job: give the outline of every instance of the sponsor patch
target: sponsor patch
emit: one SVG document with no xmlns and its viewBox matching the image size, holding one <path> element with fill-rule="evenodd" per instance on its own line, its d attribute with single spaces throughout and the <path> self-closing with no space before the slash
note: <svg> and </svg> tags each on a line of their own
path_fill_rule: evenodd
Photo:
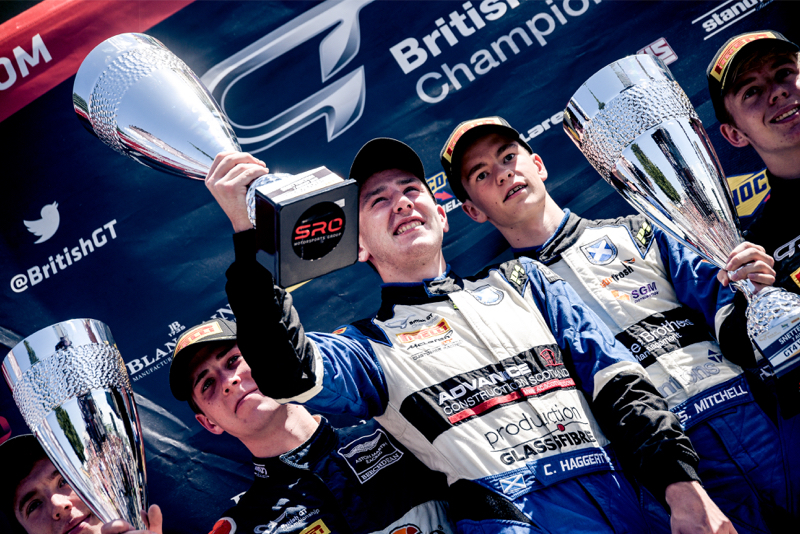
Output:
<svg viewBox="0 0 800 534">
<path fill-rule="evenodd" d="M 346 331 L 347 327 L 342 327 L 340 328 L 335 330 L 331 333 L 338 335 L 343 333 Z"/>
<path fill-rule="evenodd" d="M 770 188 L 765 168 L 758 172 L 727 177 L 727 181 L 730 188 L 735 206 L 739 217 L 748 217 L 753 215 L 764 200 L 770 194 Z"/>
<path fill-rule="evenodd" d="M 651 225 L 648 220 L 643 220 L 641 225 L 634 235 L 634 241 L 643 257 L 645 256 L 652 240 L 654 233 Z"/>
<path fill-rule="evenodd" d="M 392 530 L 390 534 L 421 534 L 422 532 L 420 528 L 416 525 L 412 524 L 406 524 L 393 530 Z"/>
<path fill-rule="evenodd" d="M 174 353 L 177 353 L 185 347 L 211 335 L 222 333 L 222 329 L 218 322 L 215 322 L 197 327 L 188 331 L 187 333 L 182 336 L 175 349 Z"/>
<path fill-rule="evenodd" d="M 263 478 L 269 478 L 266 468 L 264 465 L 256 464 L 254 466 L 254 473 L 256 477 Z"/>
<path fill-rule="evenodd" d="M 231 518 L 227 517 L 223 517 L 216 522 L 209 533 L 210 534 L 235 534 L 237 529 L 235 521 Z"/>
<path fill-rule="evenodd" d="M 502 291 L 489 285 L 485 285 L 473 290 L 466 291 L 473 296 L 479 303 L 490 306 L 497 304 L 503 300 L 504 296 Z"/>
<path fill-rule="evenodd" d="M 322 519 L 316 521 L 303 530 L 302 530 L 300 534 L 330 534 L 331 530 L 326 526 Z"/>
<path fill-rule="evenodd" d="M 655 363 L 657 357 L 696 343 L 712 339 L 706 328 L 705 324 L 691 318 L 690 314 L 683 306 L 663 313 L 655 313 L 631 326 L 624 331 L 616 335 L 617 340 L 627 347 L 640 364 L 646 367 Z"/>
<path fill-rule="evenodd" d="M 629 263 L 626 261 L 623 269 L 617 273 L 610 276 L 606 277 L 601 280 L 601 286 L 605 288 L 613 283 L 622 279 L 631 274 L 633 274 L 634 270 L 630 263 L 633 263 L 633 260 Z"/>
<path fill-rule="evenodd" d="M 408 315 L 394 318 L 385 322 L 386 327 L 393 329 L 403 329 L 419 325 L 423 325 L 427 326 L 434 323 L 438 317 L 434 318 L 433 314 L 429 314 L 423 318 L 412 313 Z"/>
<path fill-rule="evenodd" d="M 615 290 L 610 290 L 611 293 L 614 298 L 621 301 L 625 301 L 630 302 L 631 300 L 630 294 L 621 291 Z"/>
<path fill-rule="evenodd" d="M 358 478 L 360 483 L 363 484 L 383 469 L 395 463 L 401 459 L 403 454 L 389 439 L 385 432 L 379 429 L 371 435 L 358 438 L 338 450 L 338 453 L 342 456 Z"/>
<path fill-rule="evenodd" d="M 586 245 L 581 246 L 580 249 L 590 263 L 597 265 L 605 265 L 613 261 L 617 256 L 617 248 L 606 235 Z"/>
<path fill-rule="evenodd" d="M 501 267 L 502 271 L 501 271 L 508 282 L 512 284 L 517 290 L 519 294 L 523 294 L 528 278 L 524 268 L 520 265 L 518 261 L 514 261 L 505 264 Z"/>
<path fill-rule="evenodd" d="M 438 436 L 454 426 L 484 415 L 503 407 L 527 401 L 530 397 L 538 397 L 560 389 L 574 389 L 575 382 L 565 366 L 557 345 L 553 344 L 535 348 L 508 359 L 452 377 L 440 383 L 418 391 L 408 396 L 401 405 L 400 412 L 410 422 L 431 442 Z"/>
<path fill-rule="evenodd" d="M 561 277 L 542 263 L 538 262 L 534 262 L 537 268 L 544 276 L 547 281 L 551 283 L 561 280 Z"/>
<path fill-rule="evenodd" d="M 770 38 L 775 38 L 774 34 L 767 32 L 757 32 L 744 35 L 728 44 L 723 51 L 719 55 L 718 59 L 710 73 L 710 75 L 718 81 L 721 81 L 727 64 L 735 55 L 742 46 L 748 43 L 759 39 Z"/>
<path fill-rule="evenodd" d="M 656 282 L 651 282 L 653 283 L 646 284 L 636 289 L 631 292 L 631 297 L 634 303 L 637 303 L 643 301 L 659 294 L 658 288 Z"/>
<path fill-rule="evenodd" d="M 417 341 L 425 340 L 442 336 L 451 331 L 451 327 L 443 317 L 439 322 L 434 325 L 429 327 L 425 327 L 415 331 L 396 334 L 398 341 L 402 343 L 407 344 Z"/>
<path fill-rule="evenodd" d="M 796 269 L 798 270 L 793 271 L 790 275 L 791 280 L 799 287 L 800 287 L 800 268 Z"/>
<path fill-rule="evenodd" d="M 525 490 L 526 486 L 523 474 L 518 474 L 513 476 L 501 479 L 499 481 L 504 494 L 513 494 L 519 491 Z"/>
</svg>

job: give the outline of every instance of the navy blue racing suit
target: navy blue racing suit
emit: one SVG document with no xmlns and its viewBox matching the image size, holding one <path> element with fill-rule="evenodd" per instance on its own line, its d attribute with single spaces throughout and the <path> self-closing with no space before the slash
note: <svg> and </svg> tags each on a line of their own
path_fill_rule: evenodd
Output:
<svg viewBox="0 0 800 534">
<path fill-rule="evenodd" d="M 331 534 L 453 534 L 454 528 L 448 517 L 445 496 L 447 486 L 442 474 L 431 471 L 393 439 L 374 420 L 348 428 L 334 428 L 322 417 L 319 426 L 313 435 L 302 445 L 275 458 L 253 458 L 255 478 L 253 485 L 216 523 L 210 534 L 242 534 L 279 532 L 283 534 Z"/>
</svg>

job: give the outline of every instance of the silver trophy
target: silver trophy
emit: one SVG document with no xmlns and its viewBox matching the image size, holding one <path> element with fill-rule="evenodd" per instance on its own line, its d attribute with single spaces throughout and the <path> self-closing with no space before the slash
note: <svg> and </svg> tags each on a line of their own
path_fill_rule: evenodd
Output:
<svg viewBox="0 0 800 534">
<path fill-rule="evenodd" d="M 240 151 L 239 143 L 226 117 L 208 90 L 190 68 L 155 38 L 143 34 L 127 33 L 108 38 L 89 53 L 77 72 L 73 89 L 73 106 L 80 121 L 88 131 L 116 151 L 154 169 L 182 177 L 203 180 L 218 153 L 225 151 Z M 354 263 L 357 258 L 357 186 L 354 180 L 323 181 L 310 184 L 306 173 L 298 177 L 285 174 L 265 174 L 251 183 L 246 196 L 248 215 L 258 232 L 259 245 L 270 257 L 263 262 L 279 284 L 291 285 Z M 338 250 L 324 259 L 320 257 L 309 259 L 300 254 L 282 254 L 281 232 L 290 233 L 292 227 L 318 223 L 319 211 L 327 216 L 326 222 L 340 218 L 336 212 L 336 205 L 349 214 L 349 223 L 336 235 Z M 273 205 L 262 210 L 256 208 L 259 186 L 274 191 L 276 182 L 282 182 L 286 189 L 297 188 L 297 181 L 303 182 L 303 195 L 297 195 L 279 204 L 263 193 L 262 200 Z M 290 213 L 299 217 L 324 201 L 327 206 L 315 209 L 315 217 L 308 220 L 279 220 L 273 214 Z M 264 211 L 267 219 L 260 228 L 256 223 L 256 211 Z"/>
<path fill-rule="evenodd" d="M 593 166 L 634 208 L 654 221 L 675 238 L 721 269 L 725 267 L 729 254 L 742 240 L 731 194 L 714 150 L 691 103 L 668 69 L 660 60 L 648 55 L 637 55 L 624 58 L 601 69 L 578 89 L 568 103 L 563 120 L 565 131 Z M 793 358 L 800 350 L 800 297 L 778 288 L 767 288 L 754 295 L 750 281 L 732 282 L 748 299 L 748 334 L 768 359 L 779 376 L 794 368 L 800 358 Z"/>
<path fill-rule="evenodd" d="M 212 96 L 193 71 L 158 40 L 145 34 L 127 33 L 109 38 L 93 49 L 83 61 L 76 75 L 73 90 L 73 107 L 84 127 L 112 149 L 148 167 L 182 177 L 203 180 L 217 154 L 224 151 L 240 151 L 240 146 L 230 124 Z M 255 224 L 254 188 L 250 189 L 248 204 L 251 221 Z"/>
<path fill-rule="evenodd" d="M 9 352 L 2 364 L 3 374 L 12 391 L 14 400 L 26 422 L 55 466 L 78 495 L 104 523 L 121 517 L 139 530 L 147 528 L 140 512 L 147 509 L 145 459 L 141 429 L 131 387 L 124 363 L 108 328 L 104 323 L 91 319 L 73 319 L 47 327 L 26 338 Z"/>
</svg>

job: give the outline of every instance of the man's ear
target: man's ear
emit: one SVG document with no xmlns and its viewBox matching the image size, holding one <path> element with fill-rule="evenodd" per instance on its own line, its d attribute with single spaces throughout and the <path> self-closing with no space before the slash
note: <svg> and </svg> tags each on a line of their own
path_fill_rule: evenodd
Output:
<svg viewBox="0 0 800 534">
<path fill-rule="evenodd" d="M 443 227 L 443 232 L 445 233 L 449 231 L 449 222 L 447 218 L 446 212 L 443 206 L 437 203 L 437 213 L 441 219 Z"/>
<path fill-rule="evenodd" d="M 462 209 L 470 218 L 479 223 L 485 223 L 488 219 L 484 212 L 479 209 L 471 200 L 472 199 L 468 199 L 461 204 Z"/>
<path fill-rule="evenodd" d="M 206 415 L 202 414 L 195 414 L 196 419 L 205 429 L 214 434 L 219 435 L 225 431 L 217 425 L 210 419 Z"/>
<path fill-rule="evenodd" d="M 539 155 L 534 153 L 531 156 L 535 165 L 538 169 L 540 179 L 544 182 L 547 179 L 548 175 L 547 171 L 542 159 Z"/>
<path fill-rule="evenodd" d="M 738 148 L 742 148 L 750 144 L 749 139 L 745 133 L 732 124 L 727 123 L 720 125 L 720 131 L 723 137 L 732 145 Z"/>
<path fill-rule="evenodd" d="M 359 235 L 358 250 L 358 262 L 366 262 L 370 260 L 370 255 L 369 251 L 365 248 L 363 244 L 360 236 Z"/>
</svg>

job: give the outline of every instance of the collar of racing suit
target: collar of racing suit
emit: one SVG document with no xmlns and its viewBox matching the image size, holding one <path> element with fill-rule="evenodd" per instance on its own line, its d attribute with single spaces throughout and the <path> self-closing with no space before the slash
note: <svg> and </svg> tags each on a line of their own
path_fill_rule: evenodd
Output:
<svg viewBox="0 0 800 534">
<path fill-rule="evenodd" d="M 551 237 L 542 245 L 533 247 L 523 248 L 512 248 L 515 258 L 528 257 L 539 261 L 546 265 L 550 265 L 559 259 L 561 253 L 569 248 L 575 243 L 582 233 L 582 229 L 585 225 L 587 220 L 580 217 L 573 213 L 568 209 L 564 209 L 564 216 L 558 227 Z"/>
<path fill-rule="evenodd" d="M 337 443 L 337 437 L 333 428 L 325 418 L 320 416 L 320 423 L 311 437 L 298 447 L 276 457 L 264 458 L 253 457 L 255 476 L 259 478 L 271 478 L 286 473 L 290 473 L 297 469 L 308 470 L 313 468 L 317 461 L 327 456 Z"/>
</svg>

